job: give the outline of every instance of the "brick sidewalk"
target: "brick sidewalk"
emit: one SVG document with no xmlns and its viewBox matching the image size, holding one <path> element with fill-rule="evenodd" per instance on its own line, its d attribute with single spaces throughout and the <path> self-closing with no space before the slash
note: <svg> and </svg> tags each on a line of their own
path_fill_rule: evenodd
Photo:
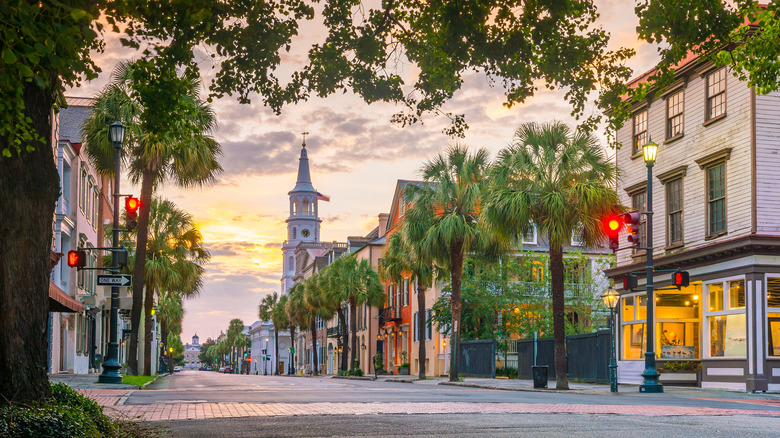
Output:
<svg viewBox="0 0 780 438">
<path fill-rule="evenodd" d="M 172 400 L 168 402 L 145 405 L 124 405 L 124 398 L 133 391 L 117 390 L 88 389 L 80 391 L 106 407 L 106 413 L 114 417 L 134 421 L 159 421 L 193 419 L 319 415 L 436 414 L 516 413 L 514 414 L 560 413 L 601 414 L 655 416 L 686 416 L 690 415 L 703 416 L 715 416 L 754 415 L 780 417 L 780 411 L 740 409 L 653 406 L 511 403 L 472 403 L 456 402 L 434 403 L 331 403 L 213 403 Z"/>
</svg>

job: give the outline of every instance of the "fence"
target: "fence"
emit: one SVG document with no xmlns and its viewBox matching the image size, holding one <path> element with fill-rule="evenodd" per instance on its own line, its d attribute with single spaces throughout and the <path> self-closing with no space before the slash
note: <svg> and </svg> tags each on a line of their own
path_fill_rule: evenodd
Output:
<svg viewBox="0 0 780 438">
<path fill-rule="evenodd" d="M 459 375 L 463 376 L 478 377 L 486 377 L 495 378 L 495 340 L 473 340 L 471 341 L 461 341 L 458 346 L 460 355 L 459 366 Z"/>
<path fill-rule="evenodd" d="M 611 336 L 609 330 L 601 330 L 594 333 L 567 336 L 567 354 L 568 374 L 570 379 L 578 379 L 586 382 L 609 383 L 609 360 Z M 518 378 L 523 379 L 532 379 L 532 367 L 534 363 L 534 339 L 525 339 L 517 341 L 517 348 Z M 549 379 L 555 379 L 554 352 L 554 338 L 539 338 L 537 342 L 536 361 L 538 365 L 549 365 Z"/>
</svg>

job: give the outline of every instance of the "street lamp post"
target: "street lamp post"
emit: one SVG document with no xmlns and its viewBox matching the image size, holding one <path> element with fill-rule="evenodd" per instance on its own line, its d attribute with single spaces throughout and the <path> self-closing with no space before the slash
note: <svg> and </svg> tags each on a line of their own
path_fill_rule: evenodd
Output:
<svg viewBox="0 0 780 438">
<path fill-rule="evenodd" d="M 642 375 L 644 380 L 640 387 L 640 393 L 663 393 L 663 386 L 659 381 L 659 374 L 656 368 L 654 326 L 654 319 L 653 248 L 652 233 L 653 229 L 652 192 L 652 169 L 655 163 L 658 145 L 651 141 L 643 146 L 643 156 L 647 167 L 646 224 L 646 269 L 647 331 L 645 361 L 645 369 Z"/>
<path fill-rule="evenodd" d="M 98 379 L 98 383 L 112 383 L 117 384 L 122 383 L 122 377 L 119 373 L 120 366 L 119 361 L 118 326 L 119 286 L 111 286 L 111 304 L 109 328 L 110 338 L 109 336 L 108 354 L 103 364 L 103 370 Z M 121 151 L 126 129 L 122 123 L 116 121 L 109 126 L 109 138 L 115 149 L 115 173 L 114 177 L 112 243 L 113 248 L 119 248 L 119 201 L 120 193 Z M 118 251 L 112 251 L 112 263 L 115 273 L 119 268 L 119 255 Z"/>
<path fill-rule="evenodd" d="M 610 392 L 618 392 L 617 369 L 615 345 L 616 337 L 614 319 L 614 312 L 619 300 L 619 296 L 616 290 L 612 289 L 608 289 L 602 296 L 603 301 L 610 311 L 609 327 L 611 332 L 611 349 L 609 370 L 610 382 Z"/>
<path fill-rule="evenodd" d="M 269 357 L 268 346 L 269 338 L 265 338 L 265 353 L 263 357 L 264 360 L 263 361 L 264 375 L 267 375 L 267 365 L 266 367 L 267 360 L 268 355 Z"/>
</svg>

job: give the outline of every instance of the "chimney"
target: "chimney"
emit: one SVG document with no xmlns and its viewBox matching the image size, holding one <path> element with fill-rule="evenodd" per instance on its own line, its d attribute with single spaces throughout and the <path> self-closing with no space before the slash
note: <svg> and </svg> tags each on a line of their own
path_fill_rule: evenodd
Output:
<svg viewBox="0 0 780 438">
<path fill-rule="evenodd" d="M 386 213 L 382 213 L 378 215 L 379 222 L 378 229 L 379 227 L 378 233 L 378 237 L 382 238 L 386 234 L 389 216 L 390 215 Z"/>
</svg>

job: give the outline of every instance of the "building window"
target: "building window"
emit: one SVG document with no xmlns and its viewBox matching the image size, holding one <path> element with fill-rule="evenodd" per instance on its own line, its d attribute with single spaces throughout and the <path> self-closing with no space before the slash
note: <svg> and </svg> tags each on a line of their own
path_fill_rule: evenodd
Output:
<svg viewBox="0 0 780 438">
<path fill-rule="evenodd" d="M 648 127 L 648 113 L 646 109 L 633 114 L 633 136 L 632 155 L 638 154 L 641 150 L 642 146 L 648 142 L 648 135 L 647 131 Z"/>
<path fill-rule="evenodd" d="M 646 326 L 647 304 L 646 295 L 622 296 L 621 314 L 622 336 L 621 342 L 622 348 L 622 359 L 643 359 L 644 355 L 647 350 L 645 326 Z"/>
<path fill-rule="evenodd" d="M 426 340 L 428 341 L 432 339 L 432 330 L 431 313 L 431 309 L 427 309 L 425 310 L 426 332 Z"/>
<path fill-rule="evenodd" d="M 292 230 L 292 240 L 297 239 L 297 229 L 294 227 Z"/>
<path fill-rule="evenodd" d="M 706 76 L 706 121 L 725 115 L 726 109 L 726 67 L 722 67 Z"/>
<path fill-rule="evenodd" d="M 87 180 L 87 175 L 84 161 L 80 163 L 81 171 L 81 176 L 80 183 L 78 188 L 79 196 L 79 206 L 82 211 L 84 211 L 85 207 L 86 188 Z"/>
<path fill-rule="evenodd" d="M 529 228 L 527 232 L 523 234 L 522 239 L 522 244 L 526 244 L 537 245 L 537 229 L 535 224 L 531 223 Z"/>
<path fill-rule="evenodd" d="M 666 185 L 667 221 L 667 239 L 668 245 L 679 244 L 683 243 L 683 203 L 682 178 L 667 182 Z"/>
<path fill-rule="evenodd" d="M 291 255 L 288 259 L 288 270 L 293 271 L 295 270 L 295 264 L 294 259 Z"/>
<path fill-rule="evenodd" d="M 780 277 L 766 277 L 767 308 L 768 356 L 780 356 Z"/>
<path fill-rule="evenodd" d="M 683 134 L 684 124 L 684 116 L 683 112 L 684 108 L 684 90 L 680 90 L 667 98 L 666 102 L 667 118 L 666 135 L 667 139 L 673 138 Z"/>
<path fill-rule="evenodd" d="M 415 342 L 419 342 L 419 327 L 418 320 L 419 312 L 414 312 L 413 321 L 413 332 L 414 330 L 413 337 L 413 341 Z"/>
<path fill-rule="evenodd" d="M 707 207 L 708 227 L 707 232 L 708 236 L 713 236 L 721 234 L 726 231 L 726 192 L 725 169 L 725 163 L 720 164 L 707 169 Z"/>
<path fill-rule="evenodd" d="M 632 195 L 632 209 L 641 213 L 647 210 L 646 205 L 646 191 L 642 191 Z M 646 241 L 646 215 L 640 213 L 640 220 L 638 232 L 638 236 L 640 240 L 641 245 L 645 245 Z M 638 249 L 637 247 L 633 247 L 632 250 L 633 253 L 637 253 L 643 251 Z"/>
<path fill-rule="evenodd" d="M 406 209 L 406 204 L 403 193 L 402 193 L 399 199 L 398 206 L 398 212 L 399 210 L 398 216 L 399 218 L 405 215 Z"/>
<path fill-rule="evenodd" d="M 704 285 L 708 301 L 706 314 L 709 339 L 709 357 L 744 357 L 746 353 L 745 287 L 744 277 L 708 283 Z"/>
<path fill-rule="evenodd" d="M 573 229 L 571 234 L 570 241 L 570 246 L 584 246 L 584 240 L 583 229 L 581 225 L 579 225 L 574 229 Z"/>
<path fill-rule="evenodd" d="M 403 278 L 402 285 L 403 290 L 402 291 L 402 298 L 403 302 L 402 306 L 404 306 L 404 307 L 409 305 L 409 279 L 407 278 Z"/>
</svg>

